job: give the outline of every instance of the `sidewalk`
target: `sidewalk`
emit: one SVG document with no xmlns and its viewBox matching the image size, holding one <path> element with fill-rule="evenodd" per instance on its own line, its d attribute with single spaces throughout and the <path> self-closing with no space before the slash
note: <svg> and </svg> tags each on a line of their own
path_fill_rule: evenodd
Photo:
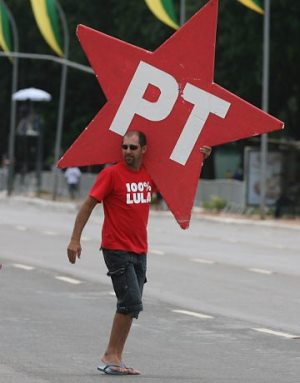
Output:
<svg viewBox="0 0 300 383">
<path fill-rule="evenodd" d="M 262 221 L 258 215 L 249 216 L 241 214 L 236 214 L 225 212 L 214 213 L 198 207 L 194 207 L 192 213 L 192 219 L 203 219 L 220 222 L 231 224 L 248 224 L 291 229 L 300 230 L 300 217 L 290 218 L 284 218 L 276 219 L 272 217 L 268 217 Z M 54 201 L 46 198 L 39 198 L 32 196 L 15 196 L 7 197 L 6 193 L 0 193 L 0 203 L 4 202 L 11 203 L 23 203 L 51 209 L 52 210 L 62 210 L 72 212 L 77 212 L 83 200 L 70 201 L 66 198 Z M 169 210 L 157 210 L 155 208 L 151 209 L 151 215 L 173 216 Z"/>
<path fill-rule="evenodd" d="M 300 230 L 300 217 L 294 218 L 283 218 L 277 219 L 273 217 L 268 217 L 265 219 L 261 219 L 258 215 L 249 216 L 236 214 L 226 213 L 212 213 L 204 211 L 200 212 L 194 213 L 195 217 L 204 218 L 208 220 L 219 221 L 219 222 L 239 224 L 248 224 L 264 226 L 285 228 L 292 229 Z"/>
</svg>

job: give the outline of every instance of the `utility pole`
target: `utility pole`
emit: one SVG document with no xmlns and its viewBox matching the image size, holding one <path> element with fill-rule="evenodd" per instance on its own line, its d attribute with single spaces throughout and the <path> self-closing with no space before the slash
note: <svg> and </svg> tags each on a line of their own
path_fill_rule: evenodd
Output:
<svg viewBox="0 0 300 383">
<path fill-rule="evenodd" d="M 185 23 L 186 19 L 186 5 L 185 0 L 180 0 L 180 26 L 181 26 Z"/>
<path fill-rule="evenodd" d="M 55 167 L 61 155 L 61 147 L 63 124 L 64 113 L 65 101 L 66 85 L 67 77 L 67 71 L 68 67 L 65 61 L 62 65 L 61 83 L 60 90 L 60 94 L 58 115 L 56 135 L 54 155 L 53 174 L 54 178 L 53 185 L 53 193 L 52 197 L 54 201 L 57 197 L 58 181 L 58 174 L 59 170 Z M 58 1 L 56 0 L 57 7 L 59 12 L 63 28 L 64 40 L 64 57 L 66 61 L 68 59 L 69 51 L 69 32 L 64 12 Z"/>
<path fill-rule="evenodd" d="M 18 57 L 14 57 L 12 60 L 13 69 L 12 78 L 12 91 L 11 98 L 10 121 L 9 139 L 8 146 L 8 156 L 9 162 L 8 167 L 7 190 L 7 195 L 10 196 L 13 190 L 14 173 L 15 165 L 15 141 L 16 119 L 16 101 L 12 98 L 13 94 L 17 91 L 18 77 Z M 11 26 L 12 30 L 14 51 L 19 52 L 19 43 L 18 32 L 14 18 L 9 10 L 3 0 L 0 0 L 5 7 L 7 11 Z"/>
<path fill-rule="evenodd" d="M 264 4 L 263 41 L 263 65 L 262 88 L 262 109 L 266 112 L 268 112 L 269 106 L 269 70 L 270 48 L 270 0 L 264 0 Z M 266 207 L 266 192 L 267 170 L 268 144 L 268 135 L 264 133 L 261 137 L 261 146 L 260 150 L 261 164 L 260 193 L 261 198 L 260 201 L 260 215 L 261 219 L 265 219 Z"/>
</svg>

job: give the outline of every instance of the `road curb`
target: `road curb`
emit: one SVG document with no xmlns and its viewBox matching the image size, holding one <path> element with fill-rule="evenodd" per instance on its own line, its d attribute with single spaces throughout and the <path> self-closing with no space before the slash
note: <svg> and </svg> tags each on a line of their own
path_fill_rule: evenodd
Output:
<svg viewBox="0 0 300 383">
<path fill-rule="evenodd" d="M 61 210 L 69 212 L 74 212 L 78 210 L 78 205 L 79 204 L 70 202 L 54 201 L 47 200 L 40 198 L 35 197 L 19 196 L 13 196 L 9 197 L 5 196 L 0 196 L 0 204 L 1 202 L 8 203 L 17 203 L 15 204 L 21 203 L 39 207 L 42 208 L 48 208 L 52 210 L 57 210 L 61 211 Z"/>
<path fill-rule="evenodd" d="M 265 227 L 271 227 L 276 228 L 287 229 L 300 230 L 300 221 L 292 222 L 269 219 L 261 220 L 248 218 L 236 217 L 214 216 L 209 215 L 204 213 L 196 213 L 197 219 L 204 219 L 210 221 L 226 223 L 230 224 L 249 225 L 253 225 Z"/>
<path fill-rule="evenodd" d="M 293 221 L 268 219 L 262 220 L 251 218 L 246 218 L 242 216 L 225 216 L 223 212 L 218 215 L 209 214 L 199 208 L 194 208 L 192 212 L 192 219 L 198 219 L 223 223 L 249 225 L 255 225 L 265 227 L 283 228 L 284 229 L 300 230 L 300 221 Z M 2 194 L 0 197 L 0 202 L 11 203 L 24 203 L 43 208 L 49 208 L 52 210 L 57 210 L 61 211 L 74 212 L 78 211 L 82 201 L 70 202 L 45 200 L 41 198 L 26 196 L 9 196 Z M 151 209 L 151 215 L 158 216 L 172 216 L 170 211 L 157 210 Z"/>
</svg>

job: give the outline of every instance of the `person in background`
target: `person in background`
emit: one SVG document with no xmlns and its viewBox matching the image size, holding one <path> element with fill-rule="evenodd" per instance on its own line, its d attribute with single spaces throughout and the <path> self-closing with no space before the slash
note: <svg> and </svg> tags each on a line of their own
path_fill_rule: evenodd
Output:
<svg viewBox="0 0 300 383">
<path fill-rule="evenodd" d="M 79 168 L 77 167 L 69 167 L 65 172 L 64 176 L 65 176 L 67 182 L 69 193 L 71 199 L 74 200 L 78 191 L 79 187 L 79 183 L 81 175 L 81 172 Z"/>
</svg>

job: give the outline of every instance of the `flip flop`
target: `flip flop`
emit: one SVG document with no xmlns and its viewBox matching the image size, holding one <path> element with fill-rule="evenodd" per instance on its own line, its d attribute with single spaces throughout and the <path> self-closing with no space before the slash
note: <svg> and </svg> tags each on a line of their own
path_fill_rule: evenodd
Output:
<svg viewBox="0 0 300 383">
<path fill-rule="evenodd" d="M 103 364 L 103 365 L 96 366 L 98 370 L 105 373 L 105 374 L 112 375 L 129 375 L 129 371 L 123 367 L 119 365 L 111 364 Z M 120 370 L 121 369 L 123 370 Z"/>
<path fill-rule="evenodd" d="M 128 375 L 141 375 L 141 372 L 131 367 L 126 366 L 124 362 L 121 362 L 120 366 L 121 368 L 125 368 L 128 372 Z"/>
</svg>

